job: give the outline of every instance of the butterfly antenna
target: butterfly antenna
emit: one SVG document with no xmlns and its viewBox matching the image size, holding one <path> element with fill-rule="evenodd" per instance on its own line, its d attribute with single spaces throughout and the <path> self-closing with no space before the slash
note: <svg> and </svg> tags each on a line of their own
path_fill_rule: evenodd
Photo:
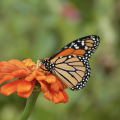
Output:
<svg viewBox="0 0 120 120">
<path fill-rule="evenodd" d="M 37 57 L 39 57 L 39 60 L 42 60 L 40 61 L 45 60 L 39 56 L 37 54 Z"/>
</svg>

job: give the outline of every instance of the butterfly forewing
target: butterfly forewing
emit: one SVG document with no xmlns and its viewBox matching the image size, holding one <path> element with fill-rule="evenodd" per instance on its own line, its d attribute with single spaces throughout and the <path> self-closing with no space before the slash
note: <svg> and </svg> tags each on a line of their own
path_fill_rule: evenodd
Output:
<svg viewBox="0 0 120 120">
<path fill-rule="evenodd" d="M 100 40 L 99 36 L 94 35 L 88 36 L 81 38 L 80 38 L 70 43 L 57 52 L 57 53 L 50 58 L 51 61 L 53 58 L 57 58 L 61 56 L 75 55 L 77 56 L 86 57 L 87 60 L 89 60 L 91 56 L 97 48 L 100 42 Z"/>
</svg>

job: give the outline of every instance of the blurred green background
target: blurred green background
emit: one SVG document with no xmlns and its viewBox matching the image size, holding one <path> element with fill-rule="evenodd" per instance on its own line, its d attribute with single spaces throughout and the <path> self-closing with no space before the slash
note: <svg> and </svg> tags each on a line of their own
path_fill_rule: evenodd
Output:
<svg viewBox="0 0 120 120">
<path fill-rule="evenodd" d="M 56 0 L 0 0 L 0 61 L 7 61 L 13 59 L 17 59 L 22 60 L 25 58 L 32 58 L 35 63 L 37 59 L 42 59 L 50 57 L 56 52 L 70 42 L 78 38 L 83 37 L 89 35 L 96 35 L 100 36 L 101 40 L 100 45 L 92 57 L 90 61 L 91 66 L 92 70 L 91 77 L 88 82 L 86 86 L 83 90 L 75 92 L 68 89 L 66 91 L 69 96 L 69 102 L 65 104 L 55 104 L 51 102 L 44 98 L 43 93 L 40 94 L 33 111 L 29 119 L 27 120 L 120 120 L 120 1 L 118 0 Z M 7 96 L 0 94 L 0 120 L 17 120 L 20 116 L 25 106 L 26 100 L 24 98 L 17 96 L 17 92 L 7 97 Z"/>
</svg>

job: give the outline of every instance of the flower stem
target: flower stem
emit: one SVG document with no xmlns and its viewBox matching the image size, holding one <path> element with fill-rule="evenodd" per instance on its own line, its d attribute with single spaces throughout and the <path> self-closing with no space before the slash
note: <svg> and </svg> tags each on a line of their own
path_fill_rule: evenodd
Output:
<svg viewBox="0 0 120 120">
<path fill-rule="evenodd" d="M 37 92 L 33 92 L 29 98 L 27 98 L 27 102 L 24 110 L 22 114 L 22 115 L 19 120 L 27 120 L 29 117 L 33 109 L 36 102 L 38 96 L 40 92 L 41 91 Z"/>
</svg>

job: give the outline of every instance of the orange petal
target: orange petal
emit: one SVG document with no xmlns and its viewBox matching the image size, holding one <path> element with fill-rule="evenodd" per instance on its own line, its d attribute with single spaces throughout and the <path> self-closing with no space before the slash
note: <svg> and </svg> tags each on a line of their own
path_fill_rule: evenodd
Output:
<svg viewBox="0 0 120 120">
<path fill-rule="evenodd" d="M 63 86 L 64 84 L 64 89 L 68 88 L 64 83 Z"/>
<path fill-rule="evenodd" d="M 45 80 L 46 76 L 36 76 L 35 78 L 39 81 L 44 80 Z"/>
<path fill-rule="evenodd" d="M 21 80 L 16 80 L 14 81 L 9 83 L 1 87 L 1 93 L 7 96 L 8 96 L 13 93 L 17 91 L 17 86 L 19 82 L 20 84 Z"/>
<path fill-rule="evenodd" d="M 64 97 L 61 91 L 57 92 L 59 93 L 53 93 L 53 102 L 56 104 L 61 103 L 64 99 Z"/>
<path fill-rule="evenodd" d="M 51 101 L 52 101 L 52 96 L 53 96 L 51 92 L 51 91 L 48 90 L 45 94 L 44 92 L 44 97 Z"/>
<path fill-rule="evenodd" d="M 0 67 L 2 67 L 6 64 L 8 63 L 5 61 L 1 61 L 0 63 Z"/>
<path fill-rule="evenodd" d="M 24 92 L 28 92 L 31 88 L 32 86 L 32 82 L 30 81 L 31 82 L 27 81 L 23 80 L 25 81 L 21 81 L 17 86 L 17 92 L 22 92 L 20 93 Z"/>
<path fill-rule="evenodd" d="M 10 75 L 7 75 L 3 77 L 4 78 L 0 80 L 0 86 L 3 82 L 7 81 L 12 80 L 14 77 Z"/>
<path fill-rule="evenodd" d="M 48 86 L 46 82 L 44 81 L 40 82 L 39 82 L 41 86 L 41 89 L 43 92 L 47 92 L 48 90 Z"/>
<path fill-rule="evenodd" d="M 35 77 L 36 76 L 36 72 L 35 71 L 31 73 L 33 74 L 31 74 L 24 79 L 27 81 L 32 81 Z"/>
<path fill-rule="evenodd" d="M 28 62 L 32 62 L 33 61 L 29 58 L 22 61 L 24 63 Z"/>
<path fill-rule="evenodd" d="M 18 92 L 18 95 L 22 97 L 27 98 L 31 95 L 35 86 L 35 81 L 31 81 L 32 86 L 30 90 L 27 92 L 23 92 L 25 93 Z"/>
<path fill-rule="evenodd" d="M 0 63 L 0 73 L 10 73 L 16 70 L 19 70 L 19 68 L 7 62 L 3 61 L 1 62 Z"/>
<path fill-rule="evenodd" d="M 59 91 L 59 87 L 57 83 L 55 82 L 56 83 L 51 83 L 50 89 L 54 91 L 54 92 L 58 92 Z"/>
<path fill-rule="evenodd" d="M 64 98 L 63 102 L 66 103 L 67 103 L 69 98 L 66 92 L 64 91 L 62 91 L 62 93 L 64 97 Z"/>
<path fill-rule="evenodd" d="M 18 68 L 28 70 L 28 69 L 24 64 L 24 63 L 18 60 L 12 60 L 8 61 L 9 63 L 18 67 Z"/>
<path fill-rule="evenodd" d="M 59 86 L 59 88 L 62 92 L 64 89 L 64 84 L 57 78 L 56 77 L 56 82 Z"/>
<path fill-rule="evenodd" d="M 56 80 L 55 76 L 51 75 L 50 75 L 46 77 L 45 81 L 48 83 L 54 83 Z"/>
<path fill-rule="evenodd" d="M 36 74 L 39 76 L 44 76 L 44 73 L 40 72 L 37 70 L 36 69 Z"/>
<path fill-rule="evenodd" d="M 0 79 L 1 79 L 6 75 L 10 75 L 12 73 L 0 73 Z"/>
<path fill-rule="evenodd" d="M 15 77 L 24 77 L 29 75 L 29 72 L 24 70 L 18 70 L 11 73 L 11 75 Z"/>
</svg>

